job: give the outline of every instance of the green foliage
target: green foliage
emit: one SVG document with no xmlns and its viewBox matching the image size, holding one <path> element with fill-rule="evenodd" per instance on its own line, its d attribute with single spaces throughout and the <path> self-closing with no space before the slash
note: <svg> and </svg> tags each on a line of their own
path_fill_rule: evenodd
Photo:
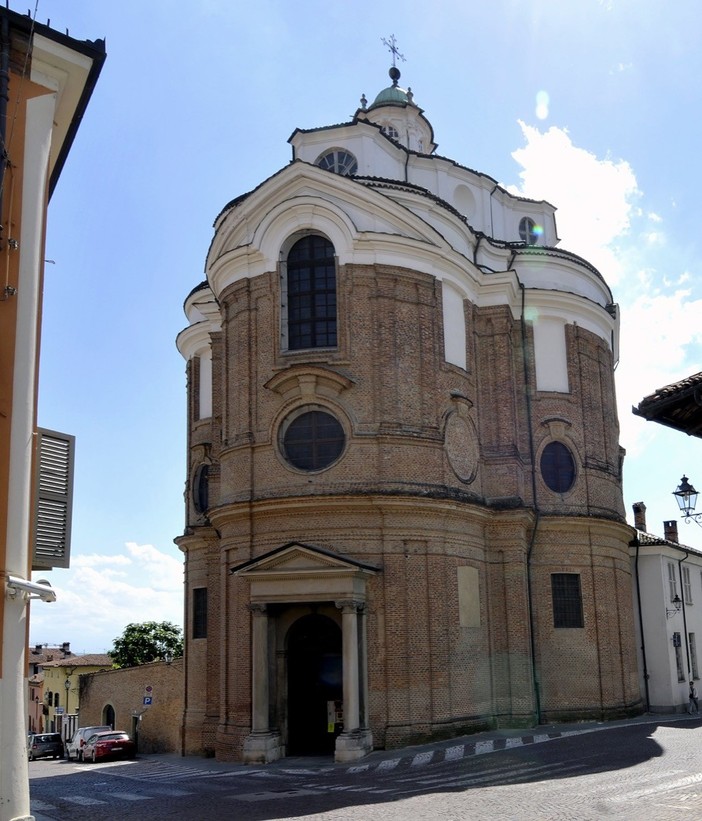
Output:
<svg viewBox="0 0 702 821">
<path fill-rule="evenodd" d="M 183 656 L 183 641 L 181 628 L 170 622 L 151 622 L 128 624 L 120 637 L 114 639 L 112 648 L 109 652 L 115 666 L 120 667 L 131 667 L 165 658 L 169 654 L 173 659 Z"/>
</svg>

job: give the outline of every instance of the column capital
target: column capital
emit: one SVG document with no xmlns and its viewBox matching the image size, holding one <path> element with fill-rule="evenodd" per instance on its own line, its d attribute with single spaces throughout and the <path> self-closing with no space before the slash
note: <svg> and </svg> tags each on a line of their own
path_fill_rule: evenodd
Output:
<svg viewBox="0 0 702 821">
<path fill-rule="evenodd" d="M 249 604 L 248 607 L 254 616 L 260 616 L 266 614 L 268 605 L 265 603 L 254 602 Z"/>
<path fill-rule="evenodd" d="M 335 600 L 335 606 L 344 613 L 360 612 L 364 610 L 365 606 L 364 602 L 352 599 Z"/>
</svg>

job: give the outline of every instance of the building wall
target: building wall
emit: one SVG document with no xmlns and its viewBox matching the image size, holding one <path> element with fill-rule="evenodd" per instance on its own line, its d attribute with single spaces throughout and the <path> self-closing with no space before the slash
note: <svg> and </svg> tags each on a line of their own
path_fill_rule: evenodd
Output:
<svg viewBox="0 0 702 821">
<path fill-rule="evenodd" d="M 80 677 L 80 726 L 98 726 L 105 722 L 106 708 L 111 705 L 115 716 L 115 729 L 127 731 L 133 739 L 137 730 L 139 751 L 145 753 L 181 752 L 183 705 L 183 659 L 176 659 L 170 664 L 159 661 L 139 666 L 89 674 Z M 154 700 L 150 706 L 144 705 L 144 698 L 148 695 Z"/>
<path fill-rule="evenodd" d="M 616 327 L 608 288 L 596 270 L 561 251 L 515 248 L 479 239 L 458 215 L 413 189 L 358 184 L 295 162 L 218 216 L 208 262 L 208 281 L 185 301 L 191 325 L 178 340 L 188 363 L 189 451 L 186 534 L 177 540 L 186 555 L 186 752 L 206 748 L 225 760 L 245 756 L 252 728 L 252 695 L 260 679 L 252 612 L 252 580 L 238 570 L 294 541 L 372 567 L 361 594 L 367 635 L 368 714 L 374 745 L 387 747 L 484 728 L 572 718 L 615 716 L 641 709 L 630 593 L 629 541 L 621 490 L 621 453 L 613 381 Z M 285 349 L 286 249 L 306 231 L 329 237 L 336 255 L 338 344 L 332 348 L 292 351 Z M 286 631 L 295 617 L 317 610 L 342 624 L 333 590 L 305 603 L 308 577 L 292 568 L 284 599 L 271 594 L 266 642 L 272 656 L 266 687 L 269 728 L 285 737 L 289 721 L 285 671 Z M 308 473 L 287 465 L 279 441 L 286 417 L 303 407 L 325 409 L 340 421 L 347 441 L 341 458 L 324 470 Z M 554 627 L 551 579 L 554 573 L 577 574 L 581 585 L 583 627 Z M 574 485 L 561 493 L 549 489 L 540 468 L 543 451 L 553 441 L 567 446 L 575 463 Z M 206 638 L 192 638 L 192 590 L 207 587 L 211 617 Z M 507 197 L 493 205 L 496 222 L 516 233 L 519 202 Z M 208 466 L 208 503 L 199 505 L 196 479 Z M 547 316 L 549 332 L 535 343 L 534 321 Z M 315 134 L 308 155 L 318 155 L 327 136 Z M 544 391 L 543 377 L 555 361 L 560 371 Z M 292 137 L 298 155 L 304 154 L 306 134 Z"/>
</svg>

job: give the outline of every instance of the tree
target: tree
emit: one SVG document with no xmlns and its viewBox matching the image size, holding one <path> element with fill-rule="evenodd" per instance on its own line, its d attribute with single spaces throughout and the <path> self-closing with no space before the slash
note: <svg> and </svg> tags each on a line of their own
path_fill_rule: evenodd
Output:
<svg viewBox="0 0 702 821">
<path fill-rule="evenodd" d="M 157 622 L 151 621 L 142 623 L 131 623 L 126 626 L 121 636 L 113 640 L 113 648 L 108 653 L 117 667 L 131 667 L 157 660 L 164 659 L 168 656 L 175 658 L 183 656 L 183 641 L 181 628 L 170 622 Z"/>
</svg>

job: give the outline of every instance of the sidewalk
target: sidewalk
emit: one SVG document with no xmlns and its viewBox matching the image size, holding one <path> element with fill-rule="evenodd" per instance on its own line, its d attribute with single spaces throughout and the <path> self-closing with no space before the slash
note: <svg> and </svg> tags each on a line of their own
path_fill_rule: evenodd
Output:
<svg viewBox="0 0 702 821">
<path fill-rule="evenodd" d="M 213 773 L 243 770 L 281 770 L 289 774 L 311 774 L 329 771 L 344 772 L 366 772 L 374 770 L 386 771 L 400 767 L 419 767 L 442 761 L 452 761 L 474 756 L 550 741 L 555 739 L 631 725 L 650 724 L 654 725 L 675 722 L 696 722 L 702 720 L 702 715 L 676 714 L 646 714 L 632 718 L 610 721 L 596 721 L 553 724 L 524 729 L 504 729 L 482 732 L 435 742 L 395 749 L 374 751 L 357 762 L 338 764 L 330 757 L 287 757 L 267 765 L 249 765 L 221 762 L 211 759 L 173 754 L 156 754 L 140 757 L 145 760 L 160 761 Z"/>
</svg>

